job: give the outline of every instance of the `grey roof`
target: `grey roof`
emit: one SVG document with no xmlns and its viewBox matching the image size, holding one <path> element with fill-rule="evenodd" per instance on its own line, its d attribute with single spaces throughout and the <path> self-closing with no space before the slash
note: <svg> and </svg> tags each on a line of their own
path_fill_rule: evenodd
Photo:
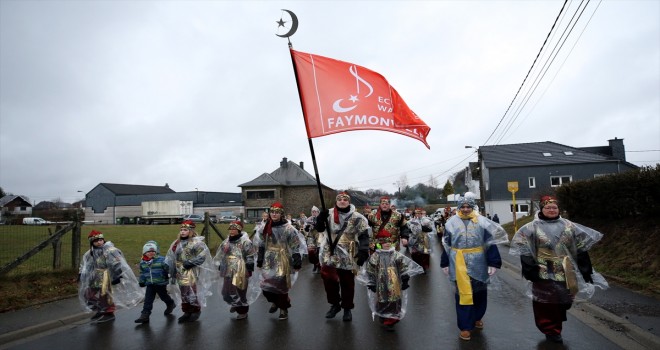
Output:
<svg viewBox="0 0 660 350">
<path fill-rule="evenodd" d="M 549 141 L 543 142 L 503 145 L 483 146 L 479 147 L 479 151 L 487 169 L 489 168 L 550 165 L 567 164 L 590 163 L 596 163 L 614 161 L 621 161 L 613 157 L 579 148 L 564 145 Z M 544 153 L 551 154 L 545 157 Z M 570 151 L 571 155 L 564 153 Z"/>
<path fill-rule="evenodd" d="M 239 187 L 266 186 L 316 186 L 316 178 L 310 174 L 293 161 L 281 162 L 277 169 L 269 174 L 265 173 L 250 181 L 239 185 Z"/>
<path fill-rule="evenodd" d="M 252 180 L 248 182 L 239 185 L 239 187 L 248 186 L 282 186 L 283 184 L 274 179 L 271 175 L 267 173 L 263 173 L 263 174 Z"/>
<path fill-rule="evenodd" d="M 101 183 L 98 185 L 103 186 L 116 195 L 128 195 L 151 194 L 174 193 L 176 192 L 167 186 L 157 186 L 139 185 L 119 184 Z"/>
<path fill-rule="evenodd" d="M 20 195 L 7 195 L 1 198 L 0 199 L 0 207 L 4 207 L 7 204 L 18 198 L 22 200 L 27 203 L 30 207 L 32 206 L 29 201 L 28 198 L 25 197 Z"/>
</svg>

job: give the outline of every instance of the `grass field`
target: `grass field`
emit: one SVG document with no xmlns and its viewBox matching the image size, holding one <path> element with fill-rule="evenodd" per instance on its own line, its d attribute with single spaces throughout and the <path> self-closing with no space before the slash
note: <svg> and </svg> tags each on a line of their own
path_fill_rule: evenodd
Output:
<svg viewBox="0 0 660 350">
<path fill-rule="evenodd" d="M 31 305 L 77 294 L 77 267 L 73 268 L 71 262 L 71 233 L 67 232 L 61 239 L 62 266 L 56 270 L 52 269 L 53 258 L 53 249 L 49 246 L 0 279 L 0 312 L 18 309 Z M 129 265 L 137 272 L 137 265 L 142 255 L 142 247 L 149 240 L 156 240 L 159 244 L 161 255 L 165 255 L 168 248 L 178 235 L 179 225 L 96 225 L 90 226 L 84 225 L 81 231 L 81 257 L 89 247 L 87 236 L 92 229 L 102 232 L 106 239 L 122 251 Z M 33 226 L 17 225 L 15 226 L 0 226 L 0 266 L 4 266 L 49 237 L 48 226 Z M 206 241 L 213 255 L 222 240 L 210 227 Z M 215 224 L 223 236 L 227 235 L 228 224 Z M 255 224 L 247 224 L 244 230 L 251 234 Z M 203 225 L 199 224 L 196 231 L 201 234 Z M 55 233 L 55 226 L 50 226 L 51 232 Z"/>
</svg>

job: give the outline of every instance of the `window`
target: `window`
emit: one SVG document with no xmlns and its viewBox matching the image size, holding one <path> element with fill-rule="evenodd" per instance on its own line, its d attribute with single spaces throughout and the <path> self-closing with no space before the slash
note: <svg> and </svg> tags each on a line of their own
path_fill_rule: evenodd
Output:
<svg viewBox="0 0 660 350">
<path fill-rule="evenodd" d="M 537 187 L 535 185 L 535 177 L 529 177 L 528 180 L 529 188 L 533 188 Z"/>
<path fill-rule="evenodd" d="M 568 156 L 571 156 L 575 154 L 571 151 L 564 151 L 563 153 Z"/>
<path fill-rule="evenodd" d="M 529 213 L 529 205 L 527 204 L 516 204 L 516 213 Z M 514 213 L 513 212 L 514 207 L 513 204 L 510 204 L 510 212 Z"/>
<path fill-rule="evenodd" d="M 546 157 L 551 157 L 552 155 L 552 153 L 547 152 L 543 152 L 543 156 Z"/>
<path fill-rule="evenodd" d="M 612 175 L 612 173 L 606 173 L 604 174 L 594 174 L 593 177 L 596 178 L 604 176 Z"/>
<path fill-rule="evenodd" d="M 248 209 L 246 210 L 246 214 L 248 219 L 261 219 L 261 215 L 263 212 L 268 210 L 268 208 L 262 208 L 258 209 Z"/>
<path fill-rule="evenodd" d="M 246 191 L 246 195 L 247 199 L 274 199 L 275 197 L 275 190 L 256 190 L 254 191 Z"/>
<path fill-rule="evenodd" d="M 550 179 L 551 187 L 557 187 L 563 185 L 561 184 L 566 184 L 571 182 L 572 180 L 572 176 L 551 176 Z"/>
</svg>

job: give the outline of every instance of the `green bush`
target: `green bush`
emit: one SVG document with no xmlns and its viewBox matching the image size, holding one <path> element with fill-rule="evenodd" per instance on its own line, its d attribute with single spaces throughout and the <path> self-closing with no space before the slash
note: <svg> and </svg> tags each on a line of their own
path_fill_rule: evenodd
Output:
<svg viewBox="0 0 660 350">
<path fill-rule="evenodd" d="M 660 164 L 653 167 L 643 167 L 637 170 L 618 174 L 604 176 L 585 181 L 577 181 L 557 188 L 556 193 L 562 208 L 568 212 L 571 218 L 621 219 L 621 218 L 642 216 L 649 217 L 655 217 L 660 216 Z"/>
</svg>

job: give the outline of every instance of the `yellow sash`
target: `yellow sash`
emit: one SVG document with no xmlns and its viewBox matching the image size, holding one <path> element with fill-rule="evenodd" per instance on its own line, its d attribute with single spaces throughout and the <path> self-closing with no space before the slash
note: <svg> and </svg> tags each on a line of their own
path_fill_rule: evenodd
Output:
<svg viewBox="0 0 660 350">
<path fill-rule="evenodd" d="M 113 303 L 112 295 L 109 293 L 111 290 L 111 281 L 110 274 L 108 269 L 105 269 L 103 272 L 101 290 L 101 296 L 107 296 L 107 300 L 108 304 L 112 305 Z"/>
<path fill-rule="evenodd" d="M 387 269 L 388 279 L 392 282 L 391 295 L 395 297 L 396 299 L 400 299 L 401 297 L 401 286 L 399 281 L 399 277 L 397 273 L 396 268 L 393 266 L 388 266 Z"/>
<path fill-rule="evenodd" d="M 228 256 L 228 259 L 236 261 L 236 270 L 233 275 L 232 280 L 232 285 L 236 286 L 239 289 L 244 290 L 247 288 L 248 282 L 245 261 L 240 257 L 232 256 Z"/>
<path fill-rule="evenodd" d="M 286 253 L 285 248 L 277 246 L 272 247 L 268 247 L 268 250 L 276 252 L 277 256 L 277 265 L 276 269 L 275 276 L 281 277 L 285 277 L 287 285 L 287 288 L 291 288 L 291 268 L 289 258 Z"/>
<path fill-rule="evenodd" d="M 188 286 L 194 286 L 196 283 L 196 277 L 195 272 L 193 268 L 186 270 L 182 268 L 180 269 L 184 270 L 180 273 L 179 285 Z"/>
<path fill-rule="evenodd" d="M 472 253 L 483 252 L 483 247 L 474 247 L 476 248 L 462 249 L 456 249 L 456 264 L 455 268 L 456 280 L 458 288 L 459 294 L 459 305 L 473 305 L 473 299 L 472 290 L 470 282 L 470 278 L 467 272 L 467 267 L 465 261 L 464 254 L 468 254 Z"/>
<path fill-rule="evenodd" d="M 577 294 L 578 290 L 577 278 L 574 267 L 571 260 L 568 256 L 559 256 L 553 251 L 549 249 L 545 248 L 539 248 L 537 254 L 538 257 L 545 260 L 550 260 L 561 265 L 564 271 L 565 282 L 570 294 L 574 296 Z"/>
<path fill-rule="evenodd" d="M 574 296 L 577 294 L 578 290 L 577 279 L 576 275 L 575 270 L 571 261 L 567 255 L 562 260 L 562 266 L 564 270 L 566 279 L 566 285 L 571 295 Z"/>
</svg>

